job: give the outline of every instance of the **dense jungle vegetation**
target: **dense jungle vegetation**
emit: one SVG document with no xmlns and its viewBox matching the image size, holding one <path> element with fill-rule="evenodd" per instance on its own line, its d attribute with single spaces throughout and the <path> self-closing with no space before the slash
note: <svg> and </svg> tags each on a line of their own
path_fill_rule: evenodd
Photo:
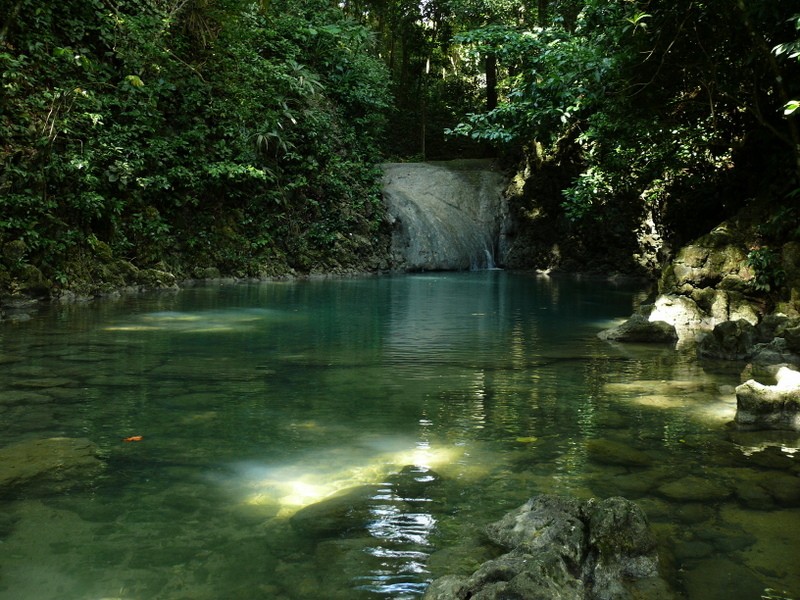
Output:
<svg viewBox="0 0 800 600">
<path fill-rule="evenodd" d="M 387 226 L 383 218 L 379 163 L 385 161 L 496 155 L 527 178 L 512 207 L 521 222 L 547 213 L 560 224 L 546 229 L 579 260 L 611 246 L 630 257 L 641 251 L 630 224 L 648 222 L 664 256 L 757 197 L 772 206 L 751 260 L 763 272 L 762 282 L 778 278 L 780 245 L 799 239 L 800 107 L 800 14 L 794 0 L 535 0 L 348 0 L 333 3 L 326 0 L 0 0 L 0 291 L 54 294 L 67 287 L 85 294 L 129 284 L 159 284 L 176 277 L 243 276 L 386 269 Z M 512 266 L 551 266 L 556 259 L 522 231 Z"/>
</svg>

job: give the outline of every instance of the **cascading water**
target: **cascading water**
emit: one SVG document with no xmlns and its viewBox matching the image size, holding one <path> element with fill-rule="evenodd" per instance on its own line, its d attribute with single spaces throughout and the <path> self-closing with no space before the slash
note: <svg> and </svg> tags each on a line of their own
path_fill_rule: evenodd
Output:
<svg viewBox="0 0 800 600">
<path fill-rule="evenodd" d="M 392 248 L 393 261 L 397 268 L 409 271 L 471 270 L 494 269 L 497 265 L 503 231 L 505 208 L 503 192 L 506 185 L 506 177 L 488 160 L 460 160 L 455 161 L 420 163 L 393 163 L 384 165 L 383 189 L 389 218 L 393 225 Z"/>
</svg>

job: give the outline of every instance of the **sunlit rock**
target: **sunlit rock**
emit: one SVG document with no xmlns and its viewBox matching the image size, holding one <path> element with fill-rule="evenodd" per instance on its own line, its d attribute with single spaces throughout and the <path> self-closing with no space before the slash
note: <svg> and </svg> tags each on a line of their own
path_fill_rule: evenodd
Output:
<svg viewBox="0 0 800 600">
<path fill-rule="evenodd" d="M 737 406 L 735 420 L 738 424 L 769 429 L 789 429 L 800 430 L 800 372 L 782 366 L 776 374 L 777 385 L 764 385 L 751 379 L 736 388 Z"/>
<path fill-rule="evenodd" d="M 658 578 L 656 542 L 643 511 L 630 501 L 617 497 L 601 501 L 543 495 L 534 498 L 486 528 L 488 539 L 508 552 L 499 557 L 485 562 L 471 576 L 446 576 L 433 581 L 425 596 L 425 600 L 459 600 L 465 598 L 496 600 L 504 598 L 569 599 L 626 599 L 640 597 L 659 599 L 672 597 L 666 584 Z"/>
<path fill-rule="evenodd" d="M 711 328 L 710 317 L 702 312 L 695 302 L 689 297 L 677 295 L 661 295 L 656 299 L 648 318 L 654 321 L 661 321 L 673 325 L 679 337 L 683 337 L 699 330 L 706 330 Z"/>
<path fill-rule="evenodd" d="M 26 441 L 0 448 L 0 496 L 14 495 L 24 489 L 26 494 L 44 494 L 57 492 L 87 484 L 104 469 L 104 464 L 98 456 L 98 448 L 87 439 L 77 438 L 49 438 Z"/>
<path fill-rule="evenodd" d="M 640 314 L 634 314 L 620 326 L 600 332 L 598 338 L 609 341 L 649 343 L 674 343 L 678 338 L 674 325 L 661 321 L 652 321 Z"/>
</svg>

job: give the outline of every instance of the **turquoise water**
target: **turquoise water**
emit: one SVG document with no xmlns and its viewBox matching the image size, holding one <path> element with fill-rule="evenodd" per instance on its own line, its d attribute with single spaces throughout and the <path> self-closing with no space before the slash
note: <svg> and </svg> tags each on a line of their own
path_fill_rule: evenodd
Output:
<svg viewBox="0 0 800 600">
<path fill-rule="evenodd" d="M 644 296 L 640 291 L 603 283 L 554 280 L 500 271 L 203 287 L 171 293 L 42 310 L 33 320 L 0 326 L 0 447 L 57 437 L 87 439 L 98 446 L 105 466 L 101 473 L 73 471 L 61 481 L 3 487 L 0 496 L 0 600 L 194 599 L 367 599 L 420 597 L 430 579 L 451 572 L 467 573 L 491 555 L 480 543 L 480 528 L 540 492 L 588 497 L 627 496 L 644 507 L 659 537 L 663 571 L 680 596 L 702 600 L 800 596 L 800 484 L 796 433 L 741 433 L 732 428 L 737 370 L 705 370 L 686 354 L 659 347 L 613 345 L 596 339 L 597 332 L 631 313 Z M 337 492 L 349 495 L 346 503 L 328 499 Z"/>
</svg>

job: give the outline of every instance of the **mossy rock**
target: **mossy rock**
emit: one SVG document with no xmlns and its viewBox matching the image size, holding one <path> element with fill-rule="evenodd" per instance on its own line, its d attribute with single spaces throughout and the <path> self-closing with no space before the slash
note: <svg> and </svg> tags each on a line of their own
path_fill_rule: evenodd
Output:
<svg viewBox="0 0 800 600">
<path fill-rule="evenodd" d="M 27 246 L 23 240 L 13 240 L 3 245 L 2 252 L 2 257 L 3 263 L 9 266 L 17 263 L 23 259 L 28 250 Z"/>
<path fill-rule="evenodd" d="M 373 516 L 370 510 L 374 503 L 373 497 L 380 492 L 380 486 L 374 485 L 364 485 L 342 490 L 318 502 L 305 507 L 293 515 L 291 519 L 291 524 L 296 530 L 315 537 L 326 537 L 340 535 L 365 528 Z"/>
<path fill-rule="evenodd" d="M 217 279 L 221 278 L 221 274 L 220 270 L 216 267 L 197 267 L 192 271 L 194 278 L 199 279 Z"/>
<path fill-rule="evenodd" d="M 710 480 L 704 477 L 691 476 L 687 476 L 660 486 L 659 492 L 663 495 L 672 500 L 682 502 L 710 502 L 723 500 L 733 493 L 733 489 L 721 483 Z"/>
<path fill-rule="evenodd" d="M 15 277 L 19 290 L 24 293 L 34 295 L 46 295 L 52 287 L 52 282 L 44 276 L 40 270 L 36 266 L 29 264 L 24 264 L 12 273 Z"/>
<path fill-rule="evenodd" d="M 141 269 L 136 274 L 136 282 L 144 287 L 157 289 L 170 288 L 176 286 L 176 278 L 172 273 L 156 269 Z"/>
<path fill-rule="evenodd" d="M 114 254 L 112 248 L 106 243 L 100 240 L 94 239 L 91 243 L 91 247 L 96 258 L 97 258 L 105 262 L 112 262 L 114 259 Z"/>
</svg>

